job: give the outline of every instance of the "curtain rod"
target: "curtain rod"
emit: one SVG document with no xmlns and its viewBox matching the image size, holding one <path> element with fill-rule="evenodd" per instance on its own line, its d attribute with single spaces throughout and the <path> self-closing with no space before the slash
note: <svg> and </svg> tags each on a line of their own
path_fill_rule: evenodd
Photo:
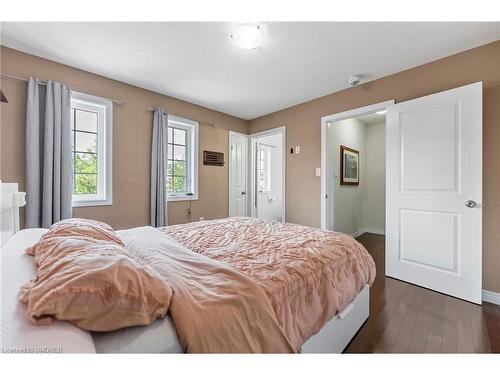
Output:
<svg viewBox="0 0 500 375">
<path fill-rule="evenodd" d="M 178 116 L 178 117 L 182 117 L 188 120 L 194 121 L 200 123 L 206 124 L 211 126 L 215 128 L 217 127 L 216 124 L 203 121 L 193 119 L 182 116 Z M 154 111 L 159 108 L 163 108 L 160 106 L 156 106 L 154 107 L 150 107 L 149 106 L 148 111 Z M 171 115 L 175 116 L 174 114 Z"/>
<path fill-rule="evenodd" d="M 28 79 L 12 75 L 1 73 L 0 72 L 0 76 L 5 78 L 23 81 L 26 82 L 30 81 Z M 124 101 L 114 99 L 104 98 L 105 99 L 109 100 L 118 105 L 120 105 L 124 104 Z M 43 85 L 47 85 L 47 82 L 45 81 L 39 81 L 39 84 Z"/>
</svg>

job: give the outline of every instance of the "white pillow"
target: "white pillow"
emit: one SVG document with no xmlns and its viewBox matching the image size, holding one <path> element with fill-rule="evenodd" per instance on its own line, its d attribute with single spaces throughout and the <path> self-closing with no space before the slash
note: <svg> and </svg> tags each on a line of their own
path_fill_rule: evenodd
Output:
<svg viewBox="0 0 500 375">
<path fill-rule="evenodd" d="M 178 340 L 174 325 L 171 320 L 169 315 L 163 319 L 159 319 L 147 326 L 140 326 L 130 327 L 110 332 L 96 332 L 92 333 L 97 353 L 184 353 Z"/>
<path fill-rule="evenodd" d="M 168 314 L 164 319 L 158 320 L 147 326 L 130 327 L 111 332 L 96 332 L 92 333 L 94 340 L 97 353 L 182 353 L 183 351 L 178 339 L 175 328 Z M 120 230 L 115 232 L 123 241 L 123 236 L 126 236 L 129 230 Z"/>
</svg>

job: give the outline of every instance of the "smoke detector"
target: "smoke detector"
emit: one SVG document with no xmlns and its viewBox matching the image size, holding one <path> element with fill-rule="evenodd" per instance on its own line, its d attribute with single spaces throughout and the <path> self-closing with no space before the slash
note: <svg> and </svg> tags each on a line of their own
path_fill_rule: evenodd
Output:
<svg viewBox="0 0 500 375">
<path fill-rule="evenodd" d="M 360 83 L 361 77 L 359 74 L 354 74 L 348 77 L 350 78 L 348 80 L 349 86 L 353 87 L 358 85 Z"/>
</svg>

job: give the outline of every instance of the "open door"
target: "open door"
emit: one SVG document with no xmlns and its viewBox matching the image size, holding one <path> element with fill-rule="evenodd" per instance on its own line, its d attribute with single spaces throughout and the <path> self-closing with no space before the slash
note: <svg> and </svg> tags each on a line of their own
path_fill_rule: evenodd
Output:
<svg viewBox="0 0 500 375">
<path fill-rule="evenodd" d="M 458 88 L 393 105 L 387 108 L 386 201 L 386 275 L 476 303 L 481 304 L 482 276 L 482 82 Z"/>
<path fill-rule="evenodd" d="M 229 166 L 229 216 L 247 216 L 247 146 L 248 138 L 246 135 L 230 131 L 229 134 L 229 147 L 230 151 Z"/>
</svg>

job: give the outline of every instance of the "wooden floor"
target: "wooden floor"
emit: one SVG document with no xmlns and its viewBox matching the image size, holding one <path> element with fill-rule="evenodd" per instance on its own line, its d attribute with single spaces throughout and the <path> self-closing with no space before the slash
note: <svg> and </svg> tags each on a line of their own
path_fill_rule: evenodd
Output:
<svg viewBox="0 0 500 375">
<path fill-rule="evenodd" d="M 349 353 L 500 353 L 500 306 L 486 303 L 480 306 L 403 282 L 385 276 L 385 260 L 384 235 L 365 234 L 357 238 L 367 249 L 375 260 L 378 274 L 370 291 L 370 317 L 345 350 Z"/>
</svg>

